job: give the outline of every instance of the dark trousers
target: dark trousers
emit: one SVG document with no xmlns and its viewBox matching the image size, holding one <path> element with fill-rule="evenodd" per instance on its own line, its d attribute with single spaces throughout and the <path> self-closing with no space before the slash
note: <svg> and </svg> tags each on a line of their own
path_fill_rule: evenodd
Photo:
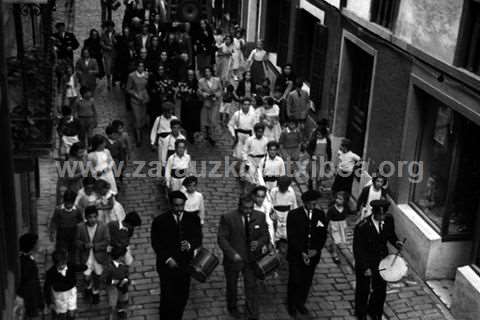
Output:
<svg viewBox="0 0 480 320">
<path fill-rule="evenodd" d="M 188 273 L 178 268 L 172 269 L 165 265 L 161 267 L 158 271 L 160 279 L 160 320 L 181 320 L 189 297 L 190 281 L 191 279 Z"/>
<path fill-rule="evenodd" d="M 360 319 L 366 319 L 367 314 L 371 316 L 374 319 L 381 319 L 383 312 L 383 308 L 386 297 L 386 282 L 381 277 L 376 268 L 371 268 L 372 272 L 372 276 L 368 277 L 364 275 L 364 270 L 356 271 L 355 307 L 356 316 Z"/>
<path fill-rule="evenodd" d="M 112 21 L 112 0 L 101 0 L 101 15 L 102 23 L 109 21 Z"/>
<path fill-rule="evenodd" d="M 288 291 L 287 296 L 287 303 L 290 308 L 294 308 L 300 306 L 304 306 L 306 302 L 312 283 L 315 270 L 317 263 L 313 263 L 307 266 L 303 263 L 299 262 L 290 262 L 289 265 Z"/>
<path fill-rule="evenodd" d="M 244 281 L 246 308 L 245 307 L 247 318 L 253 318 L 258 319 L 259 315 L 258 298 L 258 294 L 256 278 L 252 266 L 246 265 L 241 269 L 235 266 L 229 265 L 225 265 L 224 268 L 226 279 L 227 307 L 229 310 L 233 310 L 237 308 L 237 285 L 240 272 L 242 273 Z"/>
</svg>

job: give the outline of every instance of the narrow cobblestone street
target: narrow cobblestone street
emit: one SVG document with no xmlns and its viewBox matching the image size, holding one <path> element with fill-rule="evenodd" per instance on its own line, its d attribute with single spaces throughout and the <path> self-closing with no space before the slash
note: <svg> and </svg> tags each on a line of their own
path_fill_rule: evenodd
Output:
<svg viewBox="0 0 480 320">
<path fill-rule="evenodd" d="M 158 186 L 158 179 L 146 176 L 142 178 L 128 176 L 136 166 L 135 160 L 147 161 L 156 159 L 156 154 L 145 146 L 135 149 L 124 181 L 121 185 L 119 200 L 128 212 L 135 210 L 142 216 L 142 226 L 136 229 L 132 242 L 135 261 L 131 271 L 134 282 L 131 291 L 131 304 L 128 320 L 143 320 L 158 319 L 159 293 L 159 285 L 158 276 L 155 270 L 155 256 L 150 245 L 150 227 L 152 218 L 161 213 L 167 208 L 166 201 Z M 308 305 L 312 313 L 311 319 L 353 319 L 354 282 L 355 278 L 352 268 L 351 240 L 352 239 L 351 222 L 348 235 L 350 245 L 343 250 L 342 264 L 338 265 L 334 263 L 329 252 L 325 249 L 322 254 L 322 259 L 317 269 Z M 400 283 L 389 285 L 386 309 L 386 318 L 391 319 L 428 320 L 452 319 L 447 310 L 419 278 L 411 272 L 408 277 Z M 206 222 L 203 228 L 204 236 L 204 246 L 220 257 L 221 253 L 217 245 L 216 234 L 220 215 L 236 207 L 240 187 L 234 177 L 199 179 L 199 190 L 204 194 L 206 201 Z M 205 284 L 193 282 L 184 319 L 228 319 L 225 301 L 225 281 L 222 266 L 219 266 Z M 288 268 L 283 265 L 278 277 L 269 279 L 261 285 L 261 319 L 289 319 L 284 303 L 286 296 Z M 96 133 L 103 133 L 104 128 L 111 120 L 120 119 L 129 124 L 130 114 L 125 110 L 122 91 L 117 87 L 108 92 L 103 81 L 99 85 L 95 98 L 100 121 Z M 46 223 L 55 203 L 55 167 L 52 159 L 41 159 L 42 186 L 49 185 L 42 192 L 39 204 L 39 217 L 41 239 L 46 239 Z M 74 32 L 82 42 L 91 28 L 99 28 L 99 0 L 83 0 L 76 2 Z M 205 145 L 188 147 L 194 161 L 222 159 L 230 153 L 231 140 L 222 138 L 215 149 Z M 80 294 L 79 301 L 79 319 L 104 319 L 107 315 L 106 298 L 103 294 L 100 305 L 96 306 L 85 305 Z M 115 12 L 115 22 L 119 30 L 121 12 Z M 52 248 L 47 239 L 40 244 L 41 248 Z M 327 199 L 321 202 L 322 207 L 326 207 Z M 40 265 L 43 270 L 46 262 Z M 223 165 L 219 170 L 223 172 Z"/>
</svg>

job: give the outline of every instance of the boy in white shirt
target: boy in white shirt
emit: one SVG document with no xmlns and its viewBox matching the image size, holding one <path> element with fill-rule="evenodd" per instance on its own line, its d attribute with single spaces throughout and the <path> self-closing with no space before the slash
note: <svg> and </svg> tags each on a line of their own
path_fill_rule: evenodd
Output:
<svg viewBox="0 0 480 320">
<path fill-rule="evenodd" d="M 190 168 L 191 162 L 191 158 L 186 152 L 186 140 L 177 140 L 175 143 L 175 153 L 168 158 L 165 173 L 166 186 L 172 191 L 176 191 L 181 189 L 183 181 L 187 175 Z"/>
<path fill-rule="evenodd" d="M 277 186 L 277 181 L 279 177 L 286 175 L 285 165 L 283 160 L 278 154 L 279 146 L 278 142 L 274 141 L 270 141 L 267 145 L 267 156 L 263 157 L 260 161 L 258 167 L 258 171 L 257 175 L 259 184 L 267 187 L 268 191 L 270 191 Z"/>
<path fill-rule="evenodd" d="M 262 158 L 264 158 L 267 152 L 267 145 L 269 141 L 264 135 L 264 131 L 265 127 L 262 123 L 257 123 L 254 127 L 254 136 L 248 137 L 245 143 L 243 150 L 242 158 L 244 162 L 247 169 L 248 175 L 248 180 L 253 183 L 257 183 L 258 181 L 257 174 L 258 166 Z"/>
<path fill-rule="evenodd" d="M 178 140 L 186 140 L 185 136 L 181 133 L 181 123 L 178 119 L 174 119 L 170 121 L 171 132 L 165 139 L 163 155 L 165 155 L 167 160 L 171 155 L 175 154 L 175 142 Z"/>
<path fill-rule="evenodd" d="M 344 138 L 341 142 L 340 150 L 338 152 L 338 162 L 336 174 L 332 188 L 332 193 L 335 194 L 339 192 L 339 191 L 343 191 L 350 195 L 351 191 L 353 181 L 355 168 L 358 163 L 361 159 L 358 155 L 354 153 L 350 150 L 351 142 L 349 139 Z"/>
<path fill-rule="evenodd" d="M 151 131 L 150 138 L 151 144 L 153 149 L 158 148 L 158 160 L 161 164 L 163 168 L 166 163 L 167 157 L 164 153 L 165 145 L 167 141 L 167 137 L 171 134 L 171 121 L 175 119 L 178 120 L 176 116 L 172 115 L 172 111 L 174 107 L 173 103 L 168 102 L 164 102 L 162 109 L 162 113 L 155 121 Z"/>
<path fill-rule="evenodd" d="M 201 223 L 203 226 L 205 219 L 205 213 L 204 198 L 202 193 L 198 192 L 197 189 L 198 181 L 197 177 L 193 176 L 188 176 L 183 182 L 183 186 L 180 190 L 186 195 L 187 199 L 184 209 L 185 213 L 190 213 L 198 215 L 200 218 Z"/>
<path fill-rule="evenodd" d="M 254 126 L 257 121 L 257 117 L 256 113 L 254 109 L 251 105 L 251 98 L 243 98 L 241 105 L 241 109 L 235 112 L 231 118 L 228 124 L 228 128 L 231 135 L 234 140 L 233 153 L 233 157 L 238 159 L 242 159 L 243 148 L 248 137 L 250 137 L 253 133 Z"/>
</svg>

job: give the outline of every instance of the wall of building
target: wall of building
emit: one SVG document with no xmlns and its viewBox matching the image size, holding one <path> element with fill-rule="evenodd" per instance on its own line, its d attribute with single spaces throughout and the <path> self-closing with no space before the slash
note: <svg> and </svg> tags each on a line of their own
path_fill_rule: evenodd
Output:
<svg viewBox="0 0 480 320">
<path fill-rule="evenodd" d="M 451 310 L 455 319 L 470 320 L 476 320 L 480 318 L 480 277 L 470 266 L 465 266 L 458 269 L 455 278 L 454 292 L 452 296 L 452 306 Z"/>
<path fill-rule="evenodd" d="M 353 1 L 347 1 L 347 6 L 345 9 L 353 13 L 359 17 L 365 20 L 369 21 L 370 19 L 370 14 L 371 0 L 355 0 Z"/>
<path fill-rule="evenodd" d="M 453 63 L 461 16 L 462 14 L 463 0 L 438 0 L 434 1 L 428 0 L 401 0 L 400 5 L 399 12 L 396 24 L 394 30 L 396 36 L 431 55 L 439 59 L 451 64 Z M 349 1 L 355 3 L 358 1 Z"/>
</svg>

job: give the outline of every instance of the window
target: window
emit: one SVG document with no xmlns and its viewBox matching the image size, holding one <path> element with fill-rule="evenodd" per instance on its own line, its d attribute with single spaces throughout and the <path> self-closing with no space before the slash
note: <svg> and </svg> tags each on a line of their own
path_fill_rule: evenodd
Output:
<svg viewBox="0 0 480 320">
<path fill-rule="evenodd" d="M 470 2 L 470 7 L 467 14 L 468 14 L 467 20 L 463 30 L 464 30 L 465 51 L 464 56 L 463 67 L 472 72 L 480 75 L 480 0 L 475 0 Z"/>
<path fill-rule="evenodd" d="M 399 1 L 401 0 L 372 0 L 371 5 L 370 17 L 371 22 L 378 24 L 388 29 L 392 30 L 398 13 Z"/>
<path fill-rule="evenodd" d="M 478 210 L 480 201 L 480 151 L 474 147 L 477 143 L 475 141 L 480 135 L 480 127 L 435 99 L 425 96 L 423 100 L 424 104 L 421 114 L 423 127 L 417 145 L 417 159 L 421 164 L 422 172 L 419 172 L 421 177 L 418 182 L 412 183 L 411 201 L 435 228 L 440 231 L 443 236 L 470 236 Z"/>
</svg>

